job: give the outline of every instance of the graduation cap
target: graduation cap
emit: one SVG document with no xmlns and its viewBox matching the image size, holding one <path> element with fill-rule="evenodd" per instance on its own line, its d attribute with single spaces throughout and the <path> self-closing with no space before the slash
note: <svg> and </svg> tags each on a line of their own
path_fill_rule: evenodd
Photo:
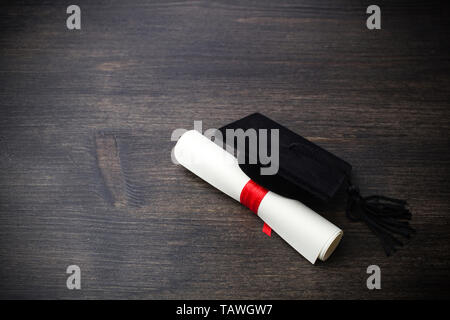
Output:
<svg viewBox="0 0 450 320">
<path fill-rule="evenodd" d="M 347 217 L 353 221 L 362 221 L 366 222 L 371 231 L 379 238 L 387 255 L 393 253 L 397 247 L 404 244 L 393 235 L 400 235 L 408 238 L 415 232 L 408 222 L 412 217 L 405 201 L 378 195 L 362 197 L 357 187 L 351 183 L 351 172 L 352 168 L 350 164 L 278 123 L 259 113 L 255 113 L 224 126 L 219 129 L 223 137 L 227 137 L 227 132 L 239 130 L 247 131 L 251 128 L 256 134 L 258 142 L 255 149 L 249 146 L 250 139 L 246 139 L 243 144 L 238 141 L 229 141 L 225 138 L 225 142 L 228 146 L 232 145 L 236 153 L 244 156 L 245 161 L 239 161 L 240 168 L 254 181 L 265 188 L 286 197 L 302 201 L 308 196 L 326 202 L 332 199 L 341 188 L 346 188 L 348 194 L 346 212 Z M 270 151 L 274 142 L 269 139 L 267 133 L 278 128 L 278 171 L 274 174 L 266 174 L 262 169 L 268 167 L 267 159 L 261 159 L 260 148 L 264 147 Z M 262 132 L 266 133 L 263 141 L 266 141 L 267 145 L 261 144 Z"/>
</svg>

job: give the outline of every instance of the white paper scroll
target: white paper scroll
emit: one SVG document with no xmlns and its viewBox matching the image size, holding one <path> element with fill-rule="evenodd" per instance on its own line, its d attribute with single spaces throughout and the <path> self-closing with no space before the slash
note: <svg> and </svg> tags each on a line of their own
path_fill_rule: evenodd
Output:
<svg viewBox="0 0 450 320">
<path fill-rule="evenodd" d="M 342 238 L 343 231 L 298 201 L 284 197 L 269 191 L 261 202 L 258 211 L 258 216 L 266 223 L 281 237 L 309 261 L 314 264 L 318 257 L 323 262 L 330 256 Z M 175 146 L 174 153 L 176 160 L 185 167 L 204 180 L 234 199 L 240 202 L 240 195 L 243 188 L 250 179 L 240 168 L 235 157 L 195 130 L 191 130 L 182 135 Z"/>
</svg>

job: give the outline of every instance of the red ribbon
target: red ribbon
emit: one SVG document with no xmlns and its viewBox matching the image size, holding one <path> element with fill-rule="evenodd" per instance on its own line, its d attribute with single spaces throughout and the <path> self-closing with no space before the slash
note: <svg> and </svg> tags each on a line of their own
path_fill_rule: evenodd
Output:
<svg viewBox="0 0 450 320">
<path fill-rule="evenodd" d="M 249 180 L 244 187 L 241 192 L 240 197 L 240 202 L 247 207 L 253 212 L 257 215 L 259 206 L 262 200 L 268 192 L 268 190 L 251 180 Z M 271 228 L 264 222 L 263 232 L 270 236 L 271 236 Z"/>
</svg>

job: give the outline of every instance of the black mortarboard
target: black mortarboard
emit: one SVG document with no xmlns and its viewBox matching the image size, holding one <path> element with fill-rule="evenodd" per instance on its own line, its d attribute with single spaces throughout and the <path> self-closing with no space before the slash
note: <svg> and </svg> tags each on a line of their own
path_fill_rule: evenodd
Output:
<svg viewBox="0 0 450 320">
<path fill-rule="evenodd" d="M 232 144 L 237 152 L 245 154 L 245 161 L 240 161 L 239 166 L 250 178 L 267 189 L 284 196 L 302 201 L 308 196 L 312 196 L 323 201 L 327 201 L 334 197 L 338 190 L 345 187 L 348 192 L 347 208 L 346 212 L 348 217 L 354 221 L 364 220 L 371 230 L 380 238 L 385 251 L 389 255 L 394 251 L 396 246 L 403 245 L 393 234 L 409 237 L 414 231 L 408 224 L 411 214 L 405 201 L 379 196 L 361 197 L 357 188 L 351 184 L 351 165 L 345 161 L 276 122 L 259 113 L 254 113 L 219 129 L 228 145 Z M 267 149 L 270 154 L 271 146 L 270 131 L 278 128 L 279 140 L 279 164 L 278 171 L 272 175 L 262 174 L 261 168 L 269 167 L 266 161 L 262 161 L 259 150 L 262 129 L 266 129 L 267 143 Z M 244 132 L 251 128 L 255 130 L 258 142 L 256 149 L 249 148 L 249 138 L 241 145 L 235 141 L 226 141 L 227 129 L 237 130 L 241 128 Z M 250 162 L 251 157 L 256 160 Z"/>
</svg>

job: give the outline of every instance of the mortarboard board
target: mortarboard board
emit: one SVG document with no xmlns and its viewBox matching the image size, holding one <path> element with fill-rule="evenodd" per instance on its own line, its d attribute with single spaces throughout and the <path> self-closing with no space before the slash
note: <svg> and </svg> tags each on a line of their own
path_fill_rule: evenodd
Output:
<svg viewBox="0 0 450 320">
<path fill-rule="evenodd" d="M 362 197 L 357 189 L 351 182 L 351 172 L 352 168 L 350 164 L 278 123 L 259 113 L 255 113 L 224 126 L 219 129 L 228 147 L 235 146 L 233 152 L 244 155 L 246 161 L 240 161 L 239 166 L 250 178 L 263 187 L 285 197 L 303 201 L 306 195 L 326 202 L 332 199 L 341 188 L 346 188 L 348 193 L 346 214 L 352 221 L 365 221 L 374 234 L 379 237 L 387 256 L 395 251 L 396 247 L 404 245 L 393 234 L 409 237 L 415 230 L 409 226 L 408 220 L 412 217 L 405 201 L 381 196 Z M 262 129 L 266 129 L 266 150 L 271 150 L 271 141 L 269 132 L 273 129 L 278 129 L 278 171 L 274 174 L 264 174 L 260 169 L 269 167 L 267 161 L 262 161 L 260 154 Z M 249 145 L 250 139 L 246 139 L 244 144 L 240 144 L 236 141 L 227 141 L 227 129 L 248 131 L 246 130 L 253 129 L 258 140 L 257 147 L 252 149 Z"/>
</svg>

